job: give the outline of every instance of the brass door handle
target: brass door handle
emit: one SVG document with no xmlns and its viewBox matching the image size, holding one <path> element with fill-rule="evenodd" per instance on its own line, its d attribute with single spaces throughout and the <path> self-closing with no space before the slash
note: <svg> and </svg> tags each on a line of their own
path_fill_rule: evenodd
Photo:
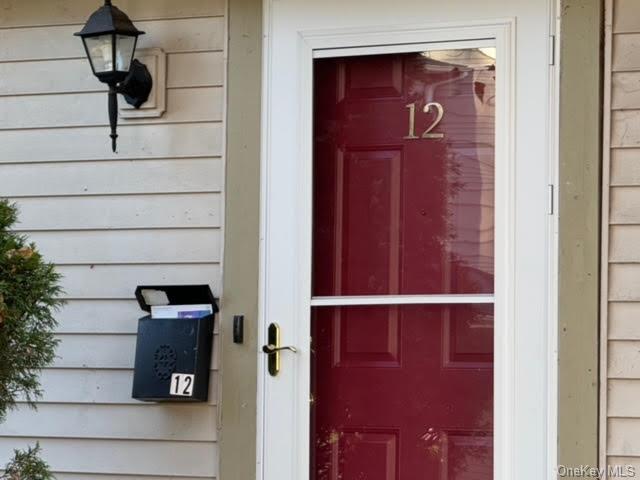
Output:
<svg viewBox="0 0 640 480">
<path fill-rule="evenodd" d="M 263 353 L 268 354 L 273 354 L 281 351 L 286 350 L 290 351 L 294 353 L 297 353 L 297 349 L 295 347 L 291 346 L 276 347 L 275 345 L 270 344 L 262 347 L 262 349 Z"/>
<path fill-rule="evenodd" d="M 263 346 L 262 349 L 263 353 L 268 354 L 268 363 L 267 361 L 268 370 L 271 376 L 277 376 L 280 370 L 280 356 L 282 351 L 286 350 L 297 354 L 297 349 L 292 346 L 280 346 L 280 329 L 279 325 L 275 323 L 271 323 L 268 328 L 268 344 Z"/>
</svg>

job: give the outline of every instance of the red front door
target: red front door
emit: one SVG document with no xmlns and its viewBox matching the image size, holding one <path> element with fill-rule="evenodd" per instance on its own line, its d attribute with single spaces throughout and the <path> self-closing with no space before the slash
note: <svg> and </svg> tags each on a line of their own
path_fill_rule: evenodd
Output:
<svg viewBox="0 0 640 480">
<path fill-rule="evenodd" d="M 315 306 L 312 317 L 312 345 L 311 478 L 318 480 L 488 480 L 493 478 L 493 339 L 494 193 L 494 121 L 495 57 L 490 49 L 464 49 L 432 52 L 315 60 L 315 76 L 313 297 L 325 299 L 324 306 Z"/>
</svg>

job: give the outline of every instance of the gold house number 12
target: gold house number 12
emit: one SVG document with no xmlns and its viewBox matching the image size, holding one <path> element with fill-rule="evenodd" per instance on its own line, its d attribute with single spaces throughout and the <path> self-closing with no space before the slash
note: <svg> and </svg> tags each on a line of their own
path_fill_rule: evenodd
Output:
<svg viewBox="0 0 640 480">
<path fill-rule="evenodd" d="M 439 139 L 444 138 L 444 133 L 431 133 L 442 120 L 444 116 L 444 108 L 439 102 L 429 102 L 424 106 L 423 111 L 425 113 L 429 113 L 433 107 L 435 108 L 436 114 L 436 118 L 426 130 L 422 133 L 421 137 L 415 136 L 415 117 L 416 103 L 407 104 L 406 107 L 409 111 L 409 134 L 403 138 L 406 139 L 417 139 L 421 138 L 426 139 Z"/>
</svg>

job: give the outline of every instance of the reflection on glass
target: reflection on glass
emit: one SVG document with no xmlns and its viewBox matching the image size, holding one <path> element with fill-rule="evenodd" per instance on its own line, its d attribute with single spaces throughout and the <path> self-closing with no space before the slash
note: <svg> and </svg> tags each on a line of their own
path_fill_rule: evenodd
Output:
<svg viewBox="0 0 640 480">
<path fill-rule="evenodd" d="M 108 72 L 113 70 L 113 47 L 112 43 L 113 37 L 111 34 L 93 37 L 89 37 L 84 39 L 85 40 L 90 59 L 96 73 Z"/>
<path fill-rule="evenodd" d="M 404 54 L 315 60 L 315 80 L 316 88 L 314 146 L 314 263 L 313 292 L 314 296 L 392 294 L 492 293 L 494 254 L 494 185 L 495 49 L 463 49 Z M 438 123 L 438 104 L 444 114 Z"/>
<path fill-rule="evenodd" d="M 495 48 L 481 48 L 316 60 L 315 69 L 313 296 L 492 293 L 494 289 L 494 224 Z M 493 447 L 493 305 L 385 305 L 381 306 L 315 307 L 312 313 L 312 336 L 311 479 L 316 480 L 492 480 Z"/>
<path fill-rule="evenodd" d="M 119 71 L 129 71 L 132 58 L 135 47 L 136 37 L 129 36 L 117 35 L 116 69 Z"/>
<path fill-rule="evenodd" d="M 311 450 L 312 454 L 311 479 L 316 480 L 378 480 L 401 479 L 491 480 L 493 451 L 493 307 L 487 305 L 427 306 L 316 307 L 312 316 L 313 353 L 312 364 Z"/>
</svg>

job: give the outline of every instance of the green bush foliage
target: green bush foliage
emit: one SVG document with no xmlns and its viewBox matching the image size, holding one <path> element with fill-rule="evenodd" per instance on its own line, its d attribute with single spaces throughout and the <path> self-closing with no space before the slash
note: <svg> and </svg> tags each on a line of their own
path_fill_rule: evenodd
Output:
<svg viewBox="0 0 640 480">
<path fill-rule="evenodd" d="M 53 265 L 45 261 L 32 243 L 28 243 L 27 238 L 11 231 L 17 220 L 17 208 L 6 200 L 0 200 L 0 422 L 4 421 L 8 412 L 15 408 L 18 400 L 25 401 L 35 409 L 35 401 L 42 395 L 39 379 L 40 370 L 54 361 L 57 342 L 54 336 L 54 329 L 58 325 L 53 315 L 62 304 L 61 298 L 60 277 Z M 38 459 L 39 445 L 26 451 L 17 451 L 14 460 L 6 467 L 4 476 L 0 479 L 23 480 L 36 480 L 52 478 L 45 463 Z"/>
<path fill-rule="evenodd" d="M 14 457 L 12 461 L 5 467 L 4 473 L 0 476 L 0 480 L 52 480 L 56 478 L 50 472 L 48 464 L 39 458 L 40 450 L 40 445 L 34 447 L 30 447 L 25 451 L 15 450 Z"/>
</svg>

